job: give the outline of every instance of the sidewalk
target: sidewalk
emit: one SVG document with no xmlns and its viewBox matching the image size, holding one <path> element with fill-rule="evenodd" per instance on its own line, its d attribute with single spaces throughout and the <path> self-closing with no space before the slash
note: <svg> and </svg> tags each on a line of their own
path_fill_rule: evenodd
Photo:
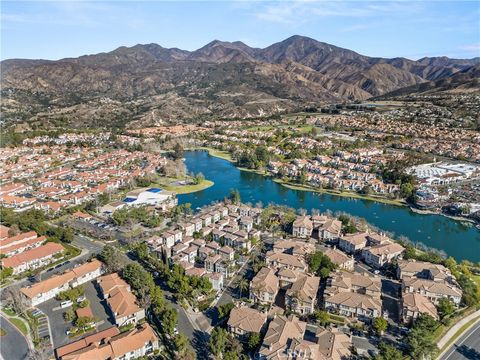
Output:
<svg viewBox="0 0 480 360">
<path fill-rule="evenodd" d="M 476 319 L 476 321 L 471 324 L 468 328 L 463 331 L 466 331 L 480 321 L 480 310 L 479 310 L 467 316 L 458 322 L 448 330 L 445 334 L 437 343 L 438 349 L 442 349 L 457 332 L 466 324 L 470 321 Z M 447 348 L 436 358 L 440 358 L 443 354 L 449 348 Z"/>
</svg>

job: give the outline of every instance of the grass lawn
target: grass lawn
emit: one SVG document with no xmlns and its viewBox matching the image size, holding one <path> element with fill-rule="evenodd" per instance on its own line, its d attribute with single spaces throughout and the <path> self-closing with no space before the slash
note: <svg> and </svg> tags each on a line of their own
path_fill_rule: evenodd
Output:
<svg viewBox="0 0 480 360">
<path fill-rule="evenodd" d="M 197 147 L 193 149 L 196 150 L 205 150 L 209 152 L 209 155 L 216 157 L 232 162 L 233 160 L 229 152 L 212 148 L 206 147 Z"/>
<path fill-rule="evenodd" d="M 12 309 L 6 308 L 2 308 L 2 311 L 9 316 L 14 316 L 16 315 L 14 311 Z"/>
<path fill-rule="evenodd" d="M 22 332 L 22 334 L 26 335 L 28 334 L 28 330 L 24 322 L 21 320 L 17 318 L 10 318 L 9 321 Z"/>
<path fill-rule="evenodd" d="M 178 194 L 186 194 L 195 192 L 203 190 L 214 185 L 214 182 L 213 182 L 209 180 L 204 180 L 199 183 L 200 184 L 192 185 L 161 185 L 165 190 L 170 191 L 176 192 Z"/>
</svg>

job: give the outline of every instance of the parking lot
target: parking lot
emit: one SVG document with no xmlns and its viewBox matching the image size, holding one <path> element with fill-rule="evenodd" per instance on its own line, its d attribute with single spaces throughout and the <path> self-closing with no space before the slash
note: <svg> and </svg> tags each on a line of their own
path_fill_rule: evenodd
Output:
<svg viewBox="0 0 480 360">
<path fill-rule="evenodd" d="M 84 335 L 74 338 L 69 337 L 66 333 L 73 325 L 71 323 L 64 320 L 64 314 L 69 308 L 60 308 L 60 302 L 55 299 L 52 299 L 38 306 L 38 307 L 48 318 L 50 324 L 53 343 L 55 348 L 62 346 L 84 336 Z M 95 286 L 93 281 L 82 285 L 85 290 L 85 297 L 89 300 L 91 309 L 94 315 L 97 319 L 97 325 L 96 329 L 99 331 L 114 326 L 106 304 L 101 298 Z M 45 328 L 47 324 L 41 323 L 42 333 L 46 333 Z"/>
</svg>

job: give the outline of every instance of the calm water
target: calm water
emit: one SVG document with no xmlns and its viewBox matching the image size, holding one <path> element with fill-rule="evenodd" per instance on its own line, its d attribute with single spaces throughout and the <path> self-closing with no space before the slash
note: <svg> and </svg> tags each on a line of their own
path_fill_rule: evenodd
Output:
<svg viewBox="0 0 480 360">
<path fill-rule="evenodd" d="M 189 172 L 202 172 L 207 179 L 214 181 L 215 185 L 203 191 L 179 196 L 179 203 L 191 203 L 193 208 L 200 207 L 225 198 L 232 188 L 239 189 L 242 202 L 250 202 L 254 204 L 260 201 L 265 205 L 272 203 L 285 205 L 295 208 L 302 208 L 308 210 L 317 209 L 323 212 L 327 210 L 347 212 L 352 215 L 364 218 L 370 223 L 383 230 L 393 233 L 395 237 L 404 236 L 415 242 L 420 242 L 430 247 L 441 249 L 458 260 L 466 259 L 476 262 L 480 262 L 480 231 L 476 229 L 440 215 L 423 215 L 414 213 L 406 207 L 401 207 L 363 200 L 289 189 L 276 183 L 271 178 L 239 170 L 229 162 L 209 155 L 202 151 L 185 152 L 186 164 Z"/>
</svg>

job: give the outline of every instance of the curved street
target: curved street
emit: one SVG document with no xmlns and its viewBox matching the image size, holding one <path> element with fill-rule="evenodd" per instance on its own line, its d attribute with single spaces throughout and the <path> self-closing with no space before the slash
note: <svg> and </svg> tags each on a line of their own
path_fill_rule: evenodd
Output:
<svg viewBox="0 0 480 360">
<path fill-rule="evenodd" d="M 477 323 L 468 331 L 460 337 L 454 343 L 444 355 L 439 360 L 475 360 L 480 359 L 480 323 Z"/>
<path fill-rule="evenodd" d="M 5 335 L 1 337 L 0 355 L 3 360 L 22 360 L 27 358 L 29 350 L 28 344 L 25 338 L 21 332 L 14 326 L 2 316 L 0 316 L 0 327 L 6 331 Z"/>
</svg>

